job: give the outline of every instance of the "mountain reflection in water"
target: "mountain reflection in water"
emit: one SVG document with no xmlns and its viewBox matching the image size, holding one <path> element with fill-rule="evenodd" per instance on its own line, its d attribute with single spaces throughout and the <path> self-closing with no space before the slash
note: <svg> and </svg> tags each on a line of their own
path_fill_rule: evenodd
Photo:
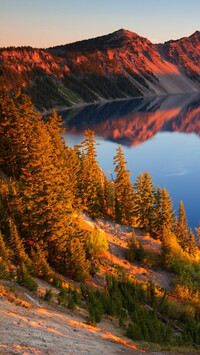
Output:
<svg viewBox="0 0 200 355">
<path fill-rule="evenodd" d="M 174 208 L 177 212 L 180 200 L 183 200 L 190 227 L 198 227 L 200 219 L 200 186 L 199 188 L 200 174 L 200 96 L 194 95 L 193 96 L 187 95 L 181 96 L 175 95 L 171 96 L 149 99 L 148 98 L 125 101 L 121 101 L 99 105 L 92 105 L 74 110 L 68 110 L 62 113 L 66 130 L 65 138 L 69 145 L 79 144 L 83 139 L 84 131 L 89 128 L 95 131 L 95 140 L 101 144 L 97 148 L 98 160 L 101 167 L 106 173 L 114 171 L 113 162 L 116 147 L 121 144 L 128 162 L 128 167 L 133 174 L 131 178 L 134 183 L 140 172 L 148 170 L 153 178 L 154 186 L 166 187 L 172 198 Z"/>
<path fill-rule="evenodd" d="M 116 142 L 122 145 L 133 146 L 140 144 L 149 139 L 154 137 L 159 132 L 172 132 L 195 133 L 200 135 L 200 96 L 182 96 L 174 95 L 169 97 L 150 99 L 139 99 L 109 103 L 102 105 L 92 105 L 79 109 L 68 110 L 62 113 L 63 118 L 66 122 L 65 127 L 68 133 L 77 134 L 83 134 L 87 128 L 94 130 L 96 135 L 110 141 Z"/>
</svg>

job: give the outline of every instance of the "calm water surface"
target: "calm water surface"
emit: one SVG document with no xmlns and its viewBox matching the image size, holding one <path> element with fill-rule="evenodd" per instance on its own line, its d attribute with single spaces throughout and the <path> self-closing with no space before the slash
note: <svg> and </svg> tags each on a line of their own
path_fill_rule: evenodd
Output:
<svg viewBox="0 0 200 355">
<path fill-rule="evenodd" d="M 155 186 L 166 187 L 172 197 L 173 203 L 173 207 L 177 213 L 179 201 L 183 200 L 189 224 L 193 229 L 199 225 L 200 217 L 200 104 L 200 96 L 181 96 L 176 95 L 163 98 L 147 99 L 140 99 L 110 103 L 103 105 L 92 105 L 81 109 L 69 110 L 61 113 L 65 122 L 66 131 L 65 138 L 68 145 L 79 144 L 83 139 L 85 129 L 89 128 L 95 131 L 96 141 L 102 145 L 97 147 L 99 165 L 109 175 L 108 171 L 114 172 L 113 163 L 113 157 L 119 144 L 122 146 L 128 166 L 132 173 L 132 182 L 134 183 L 140 172 L 148 170 L 152 177 Z"/>
</svg>

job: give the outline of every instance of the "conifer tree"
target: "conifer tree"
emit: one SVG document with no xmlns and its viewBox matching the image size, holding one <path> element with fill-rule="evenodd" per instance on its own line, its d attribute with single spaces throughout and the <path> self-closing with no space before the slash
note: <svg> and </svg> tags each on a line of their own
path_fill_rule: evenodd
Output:
<svg viewBox="0 0 200 355">
<path fill-rule="evenodd" d="M 153 232 L 154 232 L 157 238 L 159 238 L 160 237 L 162 232 L 161 228 L 162 224 L 162 191 L 160 187 L 158 186 L 155 196 L 154 216 L 153 228 Z"/>
<path fill-rule="evenodd" d="M 83 280 L 89 277 L 89 262 L 86 258 L 86 254 L 83 245 L 79 239 L 80 238 L 74 238 L 69 241 L 67 252 L 68 252 L 68 263 L 69 261 L 68 269 L 72 274 L 73 277 L 78 281 L 85 281 Z"/>
<path fill-rule="evenodd" d="M 162 191 L 162 224 L 164 229 L 172 232 L 174 231 L 174 212 L 172 209 L 172 201 L 169 195 L 169 194 L 165 188 L 163 188 Z"/>
<path fill-rule="evenodd" d="M 19 236 L 16 225 L 15 224 L 10 217 L 9 222 L 9 227 L 10 231 L 9 236 L 9 241 L 10 249 L 12 250 L 13 254 L 14 261 L 15 261 L 17 265 L 21 265 L 23 263 L 30 272 L 34 272 L 34 269 L 33 264 L 31 260 L 26 252 L 23 244 L 22 241 Z"/>
<path fill-rule="evenodd" d="M 1 230 L 0 228 L 0 256 L 4 261 L 9 262 L 9 252 L 5 244 Z"/>
<path fill-rule="evenodd" d="M 30 139 L 30 133 L 32 130 L 32 122 L 29 117 L 23 115 L 23 113 L 16 106 L 13 99 L 9 95 L 8 91 L 4 88 L 0 90 L 0 144 L 1 148 L 0 153 L 0 167 L 7 173 L 12 176 L 19 177 L 21 173 L 21 168 L 28 160 L 28 143 Z"/>
<path fill-rule="evenodd" d="M 43 246 L 39 244 L 38 243 L 35 247 L 36 250 L 35 251 L 32 247 L 31 252 L 31 259 L 36 267 L 38 272 L 38 276 L 42 277 L 43 278 L 47 281 L 50 281 L 54 274 L 52 269 L 49 265 L 47 261 L 47 252 L 45 252 Z"/>
<path fill-rule="evenodd" d="M 80 191 L 83 198 L 83 204 L 84 202 L 94 217 L 96 217 L 101 214 L 102 207 L 100 201 L 101 195 L 103 194 L 102 189 L 103 177 L 103 173 L 98 165 L 96 148 L 97 144 L 94 138 L 94 132 L 89 129 L 85 133 L 85 140 L 81 144 L 82 153 L 81 156 L 80 175 L 79 179 L 80 183 Z"/>
<path fill-rule="evenodd" d="M 198 247 L 200 250 L 200 222 L 199 224 L 199 228 L 195 228 L 195 229 L 197 233 L 198 243 Z"/>
<path fill-rule="evenodd" d="M 115 188 L 114 183 L 112 180 L 108 180 L 104 173 L 104 194 L 105 208 L 105 212 L 112 216 L 114 219 L 115 213 Z"/>
<path fill-rule="evenodd" d="M 184 204 L 183 206 L 183 201 L 180 201 L 179 209 L 178 213 L 178 217 L 176 222 L 175 231 L 176 236 L 179 243 L 183 249 L 184 251 L 188 251 L 188 222 L 185 213 Z"/>
<path fill-rule="evenodd" d="M 155 189 L 153 184 L 151 180 L 153 180 L 152 179 L 147 171 L 146 170 L 143 177 L 141 173 L 140 173 L 139 177 L 136 182 L 134 186 L 135 188 L 135 205 L 136 203 L 135 212 L 136 218 L 138 223 L 140 227 L 146 229 L 144 230 L 148 232 L 152 230 L 153 226 L 154 203 L 155 201 Z"/>
<path fill-rule="evenodd" d="M 143 185 L 144 181 L 142 173 L 140 173 L 139 176 L 136 181 L 134 185 L 134 199 L 135 203 L 134 210 L 134 214 L 136 218 L 136 220 L 139 226 L 143 226 L 142 213 L 143 194 Z"/>
<path fill-rule="evenodd" d="M 37 283 L 35 281 L 30 275 L 24 263 L 22 261 L 21 265 L 18 265 L 17 270 L 17 279 L 19 283 L 20 284 L 26 287 L 31 291 L 36 291 L 38 287 Z"/>
<path fill-rule="evenodd" d="M 126 223 L 130 225 L 132 224 L 134 205 L 133 196 L 133 187 L 130 181 L 130 175 L 131 177 L 130 171 L 126 169 L 126 165 L 127 163 L 124 158 L 124 154 L 121 148 L 121 146 L 119 146 L 116 150 L 116 156 L 114 157 L 114 161 L 116 177 L 114 182 L 115 186 L 116 200 L 116 218 L 118 222 L 121 222 Z"/>
<path fill-rule="evenodd" d="M 134 228 L 132 231 L 132 235 L 129 239 L 128 237 L 127 244 L 127 254 L 126 256 L 128 261 L 133 262 L 135 259 L 135 257 L 137 253 L 137 243 Z"/>
<path fill-rule="evenodd" d="M 167 238 L 167 234 L 170 236 L 174 229 L 174 212 L 172 209 L 172 202 L 166 189 L 164 188 L 161 190 L 158 186 L 157 192 L 155 198 L 154 215 L 153 230 L 157 237 L 161 239 Z"/>
<path fill-rule="evenodd" d="M 195 236 L 191 228 L 190 227 L 189 232 L 188 248 L 188 251 L 191 256 L 195 256 L 195 255 L 197 252 L 197 248 L 195 238 Z"/>
<path fill-rule="evenodd" d="M 10 253 L 10 252 L 6 246 L 4 240 L 1 230 L 0 228 L 0 278 L 2 277 L 9 278 L 13 276 L 13 272 L 11 264 L 9 259 Z"/>
</svg>

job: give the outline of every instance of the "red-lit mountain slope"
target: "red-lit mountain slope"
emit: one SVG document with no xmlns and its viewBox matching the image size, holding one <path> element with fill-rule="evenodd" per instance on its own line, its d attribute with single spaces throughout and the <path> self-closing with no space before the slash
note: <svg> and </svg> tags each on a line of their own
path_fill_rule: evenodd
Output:
<svg viewBox="0 0 200 355">
<path fill-rule="evenodd" d="M 194 92 L 200 92 L 200 33 L 196 32 L 191 36 L 175 41 L 170 41 L 163 44 L 154 45 L 147 39 L 140 36 L 135 33 L 121 29 L 111 34 L 62 46 L 53 47 L 45 50 L 35 49 L 29 47 L 0 49 L 0 84 L 4 83 L 8 86 L 24 86 L 31 95 L 35 104 L 40 108 L 49 108 L 53 105 L 67 106 L 84 102 L 93 102 L 105 99 L 111 99 L 142 96 L 150 96 Z"/>
<path fill-rule="evenodd" d="M 193 80 L 199 80 L 200 70 L 200 32 L 197 31 L 189 37 L 184 37 L 179 40 L 166 42 L 163 44 L 156 45 L 158 50 L 164 58 L 164 59 L 169 61 L 174 64 L 186 73 L 188 77 L 189 77 Z"/>
</svg>

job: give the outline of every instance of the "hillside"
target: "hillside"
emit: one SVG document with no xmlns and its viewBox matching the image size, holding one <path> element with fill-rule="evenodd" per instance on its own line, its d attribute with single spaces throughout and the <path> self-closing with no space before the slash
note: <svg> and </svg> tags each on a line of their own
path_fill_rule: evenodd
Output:
<svg viewBox="0 0 200 355">
<path fill-rule="evenodd" d="M 31 354 L 56 354 L 59 350 L 59 354 L 77 353 L 90 354 L 102 354 L 102 348 L 104 353 L 119 354 L 123 353 L 130 354 L 141 354 L 140 345 L 127 339 L 118 326 L 117 320 L 110 317 L 103 317 L 101 322 L 95 328 L 87 324 L 88 312 L 84 309 L 79 307 L 73 312 L 67 308 L 58 305 L 56 297 L 58 290 L 53 287 L 54 299 L 50 305 L 41 298 L 50 285 L 42 280 L 36 279 L 39 286 L 37 294 L 31 293 L 26 289 L 8 281 L 2 282 L 8 293 L 1 294 L 0 299 L 0 312 L 1 322 L 0 329 L 1 339 L 0 354 L 2 349 L 5 354 L 12 352 L 14 354 L 24 354 L 24 352 Z M 169 286 L 169 281 L 165 284 L 166 280 L 172 280 L 170 275 L 166 278 L 162 277 L 160 272 L 154 272 L 141 267 L 137 263 L 133 264 L 125 263 L 125 256 L 123 255 L 126 248 L 126 240 L 131 232 L 131 228 L 127 226 L 121 226 L 102 219 L 95 222 L 101 227 L 109 241 L 109 251 L 104 257 L 107 267 L 115 274 L 117 266 L 124 267 L 126 272 L 135 279 L 144 281 L 151 278 L 164 286 Z M 144 246 L 148 245 L 150 249 L 160 251 L 160 244 L 147 236 L 138 236 Z M 105 273 L 99 273 L 87 283 L 98 288 L 104 287 L 105 283 Z M 83 213 L 83 227 L 90 230 L 94 228 L 94 221 L 87 215 Z M 75 283 L 79 288 L 79 284 L 63 277 L 63 281 L 73 286 Z M 122 257 L 119 253 L 119 247 L 123 250 Z M 12 338 L 6 333 L 9 327 L 9 334 L 12 333 Z M 139 229 L 136 233 L 140 234 Z M 144 353 L 150 354 L 148 351 Z"/>
<path fill-rule="evenodd" d="M 45 49 L 35 49 L 30 47 L 12 48 L 0 48 L 0 83 L 10 87 L 21 87 L 30 94 L 35 105 L 40 109 L 49 109 L 55 106 L 62 108 L 85 103 L 97 102 L 104 100 L 122 99 L 136 97 L 200 92 L 200 72 L 199 68 L 200 60 L 200 38 L 198 31 L 189 37 L 156 45 L 152 43 L 147 39 L 127 30 L 121 29 L 111 34 L 66 45 Z"/>
<path fill-rule="evenodd" d="M 161 351 L 162 347 L 151 346 L 152 350 L 148 351 L 148 345 L 132 341 L 125 336 L 123 330 L 119 327 L 117 319 L 109 316 L 103 316 L 101 322 L 95 327 L 88 324 L 88 311 L 82 307 L 72 311 L 66 307 L 59 305 L 57 299 L 58 289 L 44 281 L 37 279 L 38 287 L 37 293 L 31 292 L 11 281 L 1 281 L 0 290 L 0 315 L 1 319 L 0 330 L 1 338 L 0 353 L 7 354 L 49 354 L 53 355 L 59 353 L 60 355 L 81 353 L 94 355 L 107 354 L 139 354 L 143 353 L 150 354 L 175 354 L 171 351 Z M 83 228 L 91 231 L 96 223 L 104 232 L 109 242 L 109 251 L 102 257 L 106 264 L 102 268 L 101 273 L 97 273 L 87 284 L 103 290 L 106 284 L 105 279 L 105 272 L 116 275 L 117 270 L 121 268 L 134 280 L 145 281 L 150 279 L 159 286 L 167 288 L 170 292 L 174 276 L 161 269 L 154 272 L 150 267 L 143 267 L 136 262 L 131 264 L 125 259 L 125 250 L 127 250 L 127 238 L 130 237 L 132 228 L 128 226 L 118 224 L 101 219 L 94 222 L 87 214 L 83 214 L 82 218 Z M 152 253 L 160 253 L 161 249 L 161 243 L 146 235 L 139 229 L 135 229 L 138 241 L 140 240 L 145 249 Z M 48 303 L 43 299 L 45 292 L 50 286 L 54 295 L 52 301 Z M 67 285 L 75 286 L 79 288 L 80 284 L 64 277 L 63 282 Z M 185 354 L 189 353 L 190 349 L 185 348 Z M 200 352 L 192 350 L 193 354 Z"/>
<path fill-rule="evenodd" d="M 36 293 L 31 292 L 11 281 L 1 281 L 0 290 L 0 315 L 1 319 L 0 330 L 1 337 L 0 354 L 58 354 L 89 354 L 93 355 L 108 354 L 140 354 L 144 353 L 148 355 L 183 354 L 199 354 L 200 351 L 187 347 L 183 348 L 171 348 L 167 346 L 161 346 L 133 341 L 129 339 L 124 335 L 124 331 L 119 327 L 118 321 L 115 317 L 103 316 L 100 323 L 96 326 L 88 325 L 88 312 L 85 308 L 77 306 L 75 310 L 71 310 L 65 306 L 58 304 L 57 298 L 59 290 L 41 279 L 36 279 L 39 287 Z M 105 263 L 100 272 L 95 275 L 87 284 L 97 289 L 102 289 L 106 286 L 105 277 L 105 272 L 115 275 L 121 269 L 131 278 L 140 282 L 151 280 L 156 283 L 159 287 L 163 287 L 171 291 L 174 275 L 162 269 L 154 270 L 149 267 L 142 266 L 135 262 L 131 264 L 125 259 L 125 252 L 127 249 L 127 239 L 131 234 L 132 228 L 125 225 L 121 225 L 101 219 L 94 222 L 85 212 L 82 216 L 82 225 L 85 230 L 93 230 L 94 225 L 98 225 L 105 234 L 109 242 L 109 251 L 101 257 Z M 161 243 L 142 232 L 139 228 L 135 228 L 137 240 L 141 242 L 146 251 L 160 255 L 161 250 Z M 68 286 L 80 288 L 80 284 L 65 277 L 61 277 L 67 288 Z M 45 292 L 50 286 L 53 293 L 53 298 L 51 302 L 44 301 Z"/>
<path fill-rule="evenodd" d="M 133 185 L 130 179 L 131 172 L 126 169 L 127 162 L 121 147 L 116 148 L 116 154 L 113 158 L 115 173 L 114 178 L 109 179 L 98 164 L 94 132 L 88 129 L 81 144 L 72 148 L 67 145 L 62 136 L 62 122 L 54 109 L 50 115 L 44 117 L 35 111 L 29 97 L 18 91 L 11 93 L 3 87 L 0 91 L 0 268 L 1 321 L 2 351 L 9 353 L 24 353 L 26 348 L 31 353 L 55 353 L 55 347 L 60 349 L 60 353 L 65 352 L 63 340 L 67 339 L 75 348 L 73 352 L 94 353 L 94 345 L 97 341 L 97 355 L 102 346 L 102 337 L 120 344 L 121 350 L 140 348 L 177 351 L 177 347 L 193 353 L 198 352 L 200 344 L 200 245 L 196 243 L 195 235 L 189 227 L 182 200 L 180 204 L 176 219 L 170 195 L 165 188 L 155 187 L 148 172 L 141 173 Z M 77 327 L 84 328 L 77 343 L 71 341 L 71 335 Z M 88 343 L 88 330 L 98 336 Z M 108 352 L 119 353 L 108 342 Z M 195 232 L 200 241 L 200 226 Z M 71 310 L 75 312 L 75 324 L 72 320 Z M 14 336 L 10 336 L 9 330 L 13 330 Z M 127 342 L 126 336 L 135 342 Z M 46 310 L 41 316 L 41 307 Z M 19 339 L 21 333 L 24 340 Z M 34 309 L 29 306 L 34 303 Z M 62 323 L 55 321 L 59 318 Z"/>
</svg>

